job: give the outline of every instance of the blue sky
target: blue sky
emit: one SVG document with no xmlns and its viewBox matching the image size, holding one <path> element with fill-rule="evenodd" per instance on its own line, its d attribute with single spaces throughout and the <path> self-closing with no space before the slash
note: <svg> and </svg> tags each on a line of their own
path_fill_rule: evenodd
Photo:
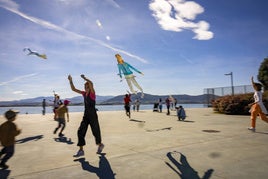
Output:
<svg viewBox="0 0 268 179">
<path fill-rule="evenodd" d="M 128 89 L 125 79 L 121 83 L 118 75 L 117 62 L 114 56 L 118 52 L 124 60 L 144 73 L 144 76 L 135 73 L 136 79 L 146 93 L 158 95 L 181 94 L 198 95 L 203 94 L 203 88 L 230 86 L 230 77 L 223 74 L 233 72 L 234 85 L 245 85 L 250 84 L 250 76 L 257 77 L 259 65 L 267 57 L 268 45 L 268 16 L 267 12 L 268 0 L 201 0 L 195 1 L 177 0 L 50 0 L 0 0 L 0 101 L 5 101 L 53 95 L 53 90 L 64 99 L 78 95 L 71 91 L 67 78 L 68 74 L 72 74 L 74 83 L 77 88 L 82 89 L 84 81 L 80 78 L 80 74 L 84 74 L 92 80 L 98 95 L 118 95 L 125 94 Z M 22 50 L 26 47 L 47 55 L 47 60 L 34 56 L 29 56 Z"/>
</svg>

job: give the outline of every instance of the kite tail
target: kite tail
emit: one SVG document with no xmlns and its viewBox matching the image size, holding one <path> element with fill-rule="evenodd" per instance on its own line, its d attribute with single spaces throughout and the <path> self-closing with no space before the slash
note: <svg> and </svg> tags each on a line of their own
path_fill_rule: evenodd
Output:
<svg viewBox="0 0 268 179">
<path fill-rule="evenodd" d="M 36 55 L 39 56 L 40 58 L 47 59 L 47 56 L 44 54 L 40 54 L 42 55 Z"/>
</svg>

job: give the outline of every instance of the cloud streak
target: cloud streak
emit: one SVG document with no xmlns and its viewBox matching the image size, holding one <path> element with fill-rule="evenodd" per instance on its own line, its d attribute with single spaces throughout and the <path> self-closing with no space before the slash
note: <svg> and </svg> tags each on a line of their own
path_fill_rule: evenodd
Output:
<svg viewBox="0 0 268 179">
<path fill-rule="evenodd" d="M 33 74 L 29 74 L 16 77 L 11 80 L 3 82 L 0 82 L 0 86 L 8 85 L 9 84 L 23 79 L 35 76 L 38 74 L 36 73 L 31 73 Z"/>
<path fill-rule="evenodd" d="M 50 22 L 31 16 L 19 11 L 19 7 L 15 2 L 11 1 L 4 0 L 0 0 L 0 7 L 1 7 L 24 18 L 24 19 L 28 20 L 45 28 L 50 29 L 55 31 L 60 32 L 72 37 L 77 40 L 88 40 L 96 43 L 102 46 L 112 50 L 116 52 L 117 53 L 121 53 L 131 57 L 144 63 L 148 63 L 148 61 L 136 55 L 132 54 L 129 52 L 113 47 L 110 45 L 100 40 L 92 38 L 92 37 L 81 35 L 79 34 L 65 29 Z M 111 38 L 110 37 L 106 37 L 107 40 Z"/>
<path fill-rule="evenodd" d="M 209 27 L 210 27 L 209 23 L 205 21 L 200 21 L 196 23 L 194 21 L 197 15 L 202 13 L 204 12 L 204 8 L 198 4 L 193 1 L 177 0 L 152 0 L 149 5 L 149 9 L 152 10 L 153 14 L 152 14 L 162 29 L 169 31 L 173 31 L 178 32 L 182 31 L 186 29 L 192 30 L 195 34 L 196 35 L 192 38 L 194 39 L 201 40 L 207 40 L 212 39 L 214 35 L 213 32 L 209 31 Z"/>
</svg>

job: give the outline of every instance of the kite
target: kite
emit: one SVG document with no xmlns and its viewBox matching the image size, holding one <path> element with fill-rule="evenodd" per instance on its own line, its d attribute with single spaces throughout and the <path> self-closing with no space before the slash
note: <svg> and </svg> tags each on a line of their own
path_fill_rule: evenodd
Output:
<svg viewBox="0 0 268 179">
<path fill-rule="evenodd" d="M 102 24 L 98 18 L 96 21 L 96 25 L 102 30 L 103 28 Z M 106 40 L 110 41 L 111 39 L 109 35 L 106 35 L 105 39 L 106 37 Z"/>
<path fill-rule="evenodd" d="M 101 29 L 103 28 L 101 23 L 97 18 L 96 22 L 97 26 Z"/>
<path fill-rule="evenodd" d="M 138 70 L 123 60 L 121 56 L 118 54 L 115 55 L 115 56 L 117 60 L 118 64 L 117 65 L 119 70 L 119 74 L 118 74 L 122 80 L 122 74 L 124 75 L 128 85 L 131 92 L 136 94 L 138 92 L 133 89 L 133 84 L 141 91 L 142 95 L 141 97 L 143 98 L 144 97 L 143 90 L 140 86 L 135 79 L 135 76 L 134 76 L 132 71 L 130 70 L 132 69 L 138 73 L 142 74 L 143 76 L 143 73 Z"/>
<path fill-rule="evenodd" d="M 29 48 L 24 48 L 23 51 L 29 50 L 28 51 L 30 52 L 26 55 L 35 55 L 41 58 L 46 59 L 47 59 L 47 56 L 44 54 L 40 54 L 34 51 L 33 51 Z"/>
</svg>

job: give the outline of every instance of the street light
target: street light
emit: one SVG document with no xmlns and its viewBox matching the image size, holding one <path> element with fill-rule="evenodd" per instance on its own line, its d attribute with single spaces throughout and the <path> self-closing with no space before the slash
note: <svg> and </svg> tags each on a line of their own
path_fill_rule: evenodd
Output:
<svg viewBox="0 0 268 179">
<path fill-rule="evenodd" d="M 234 95 L 234 91 L 233 80 L 233 73 L 231 72 L 227 74 L 225 74 L 226 76 L 230 75 L 231 77 L 231 83 L 232 95 Z"/>
</svg>

